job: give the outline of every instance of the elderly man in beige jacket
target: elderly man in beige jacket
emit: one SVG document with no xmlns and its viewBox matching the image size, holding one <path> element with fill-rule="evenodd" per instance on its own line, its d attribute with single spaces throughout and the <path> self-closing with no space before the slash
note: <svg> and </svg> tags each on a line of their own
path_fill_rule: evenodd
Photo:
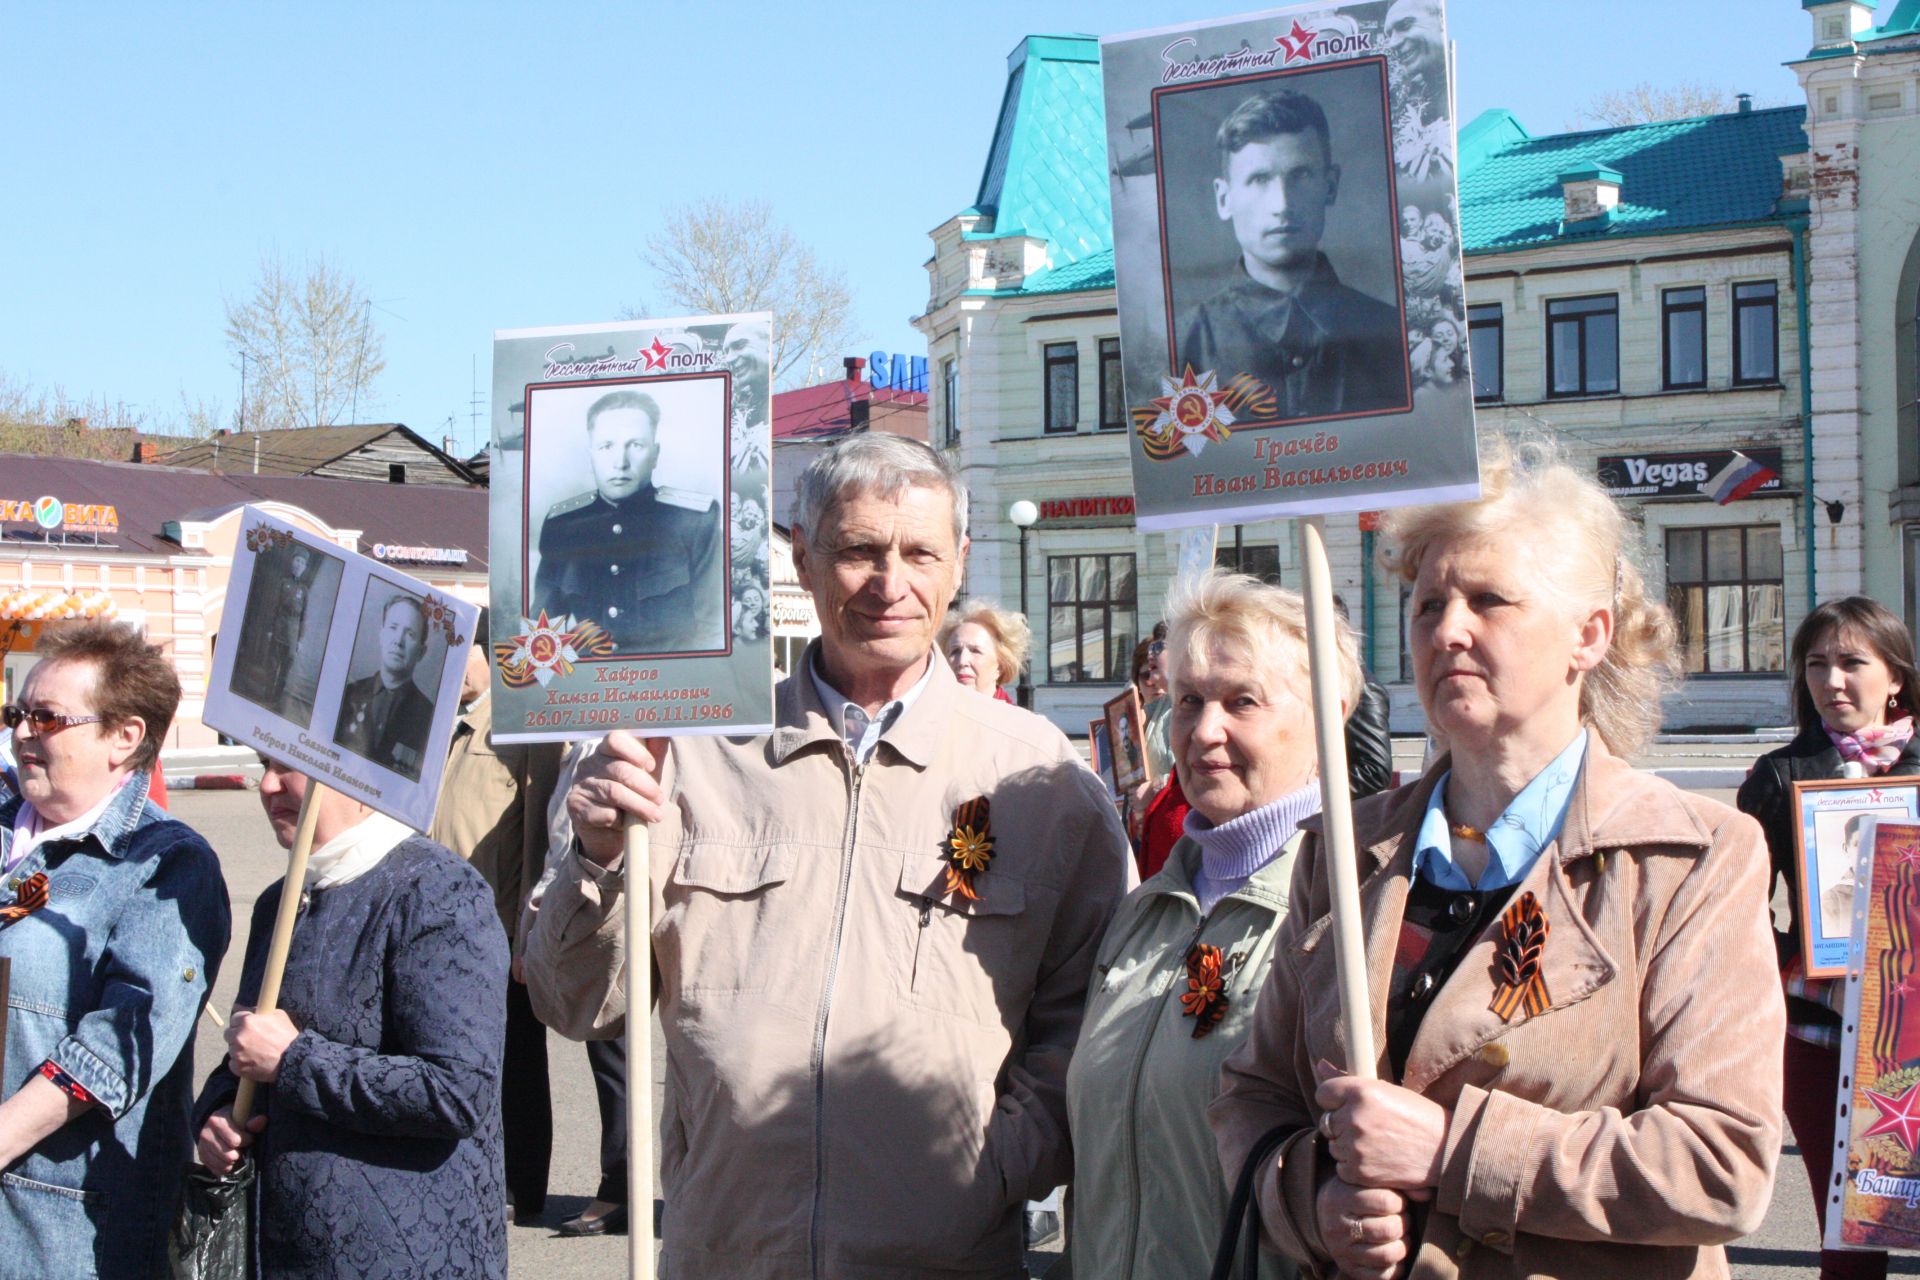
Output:
<svg viewBox="0 0 1920 1280">
<path fill-rule="evenodd" d="M 766 738 L 689 737 L 645 742 L 617 733 L 582 770 L 568 799 L 580 846 L 549 887 L 530 934 L 525 965 L 536 1007 L 548 1023 L 573 1036 L 614 1034 L 623 1019 L 621 820 L 633 813 L 652 826 L 653 953 L 666 1046 L 667 1101 L 661 1141 L 666 1267 L 677 1280 L 906 1280 L 923 1276 L 1007 1280 L 1024 1275 L 1020 1205 L 1070 1177 L 1063 1083 L 1099 938 L 1125 889 L 1129 856 L 1113 808 L 1063 735 L 1038 716 L 961 689 L 934 648 L 935 632 L 960 581 L 966 548 L 966 486 L 942 456 L 911 440 L 858 436 L 821 455 L 798 480 L 794 537 L 795 570 L 814 598 L 823 634 L 776 696 L 776 729 Z"/>
</svg>

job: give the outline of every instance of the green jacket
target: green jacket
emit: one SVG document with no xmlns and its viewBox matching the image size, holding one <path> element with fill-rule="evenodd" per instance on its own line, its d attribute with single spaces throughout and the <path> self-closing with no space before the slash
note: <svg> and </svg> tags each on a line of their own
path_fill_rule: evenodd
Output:
<svg viewBox="0 0 1920 1280">
<path fill-rule="evenodd" d="M 1219 1238 L 1230 1192 L 1204 1112 L 1220 1088 L 1220 1065 L 1248 1036 L 1255 1001 L 1271 965 L 1273 942 L 1286 915 L 1289 883 L 1300 838 L 1296 835 L 1276 858 L 1202 920 L 1191 882 L 1201 851 L 1188 837 L 1177 842 L 1164 867 L 1123 901 L 1100 945 L 1081 1031 L 1066 1081 L 1074 1164 L 1067 1255 L 1051 1274 L 1092 1280 L 1151 1280 L 1205 1276 Z M 1235 966 L 1223 985 L 1228 1003 L 1224 1017 L 1206 1037 L 1194 1039 L 1195 1018 L 1185 1013 L 1180 997 L 1189 987 L 1184 957 L 1196 943 L 1213 944 Z M 1263 1255 L 1261 1277 L 1278 1280 L 1295 1273 L 1276 1253 Z"/>
</svg>

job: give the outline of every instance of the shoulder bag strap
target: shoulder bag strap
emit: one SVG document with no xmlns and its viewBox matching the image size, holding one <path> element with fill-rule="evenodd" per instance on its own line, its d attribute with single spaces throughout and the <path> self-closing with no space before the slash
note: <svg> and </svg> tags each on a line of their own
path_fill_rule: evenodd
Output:
<svg viewBox="0 0 1920 1280">
<path fill-rule="evenodd" d="M 1259 1209 L 1254 1197 L 1254 1187 L 1259 1173 L 1280 1145 L 1302 1129 L 1297 1125 L 1279 1125 L 1264 1134 L 1249 1153 L 1238 1176 L 1229 1204 L 1209 1280 L 1229 1280 L 1237 1245 L 1242 1258 L 1242 1280 L 1257 1280 L 1259 1267 Z"/>
</svg>

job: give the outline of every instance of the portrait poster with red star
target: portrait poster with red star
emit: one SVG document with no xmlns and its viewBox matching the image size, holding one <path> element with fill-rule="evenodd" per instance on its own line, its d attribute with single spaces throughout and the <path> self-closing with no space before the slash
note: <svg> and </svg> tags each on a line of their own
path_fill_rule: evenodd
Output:
<svg viewBox="0 0 1920 1280">
<path fill-rule="evenodd" d="M 1826 1248 L 1920 1251 L 1920 825 L 1868 818 L 1862 833 L 1859 878 L 1870 890 L 1854 897 L 1854 963 L 1847 975 L 1833 1165 L 1837 1175 L 1828 1191 Z"/>
<path fill-rule="evenodd" d="M 1108 37 L 1101 42 L 1122 371 L 1139 528 L 1167 529 L 1470 499 L 1479 491 L 1443 0 L 1374 0 L 1368 3 L 1309 6 Z"/>
<path fill-rule="evenodd" d="M 495 333 L 490 478 L 491 718 L 496 742 L 592 739 L 617 729 L 645 735 L 766 733 L 772 727 L 771 414 L 772 327 L 769 312 L 502 331 Z"/>
<path fill-rule="evenodd" d="M 339 544 L 330 531 L 281 519 L 251 505 L 241 510 L 202 721 L 234 741 L 422 832 L 431 827 L 480 616 L 479 606 Z"/>
</svg>

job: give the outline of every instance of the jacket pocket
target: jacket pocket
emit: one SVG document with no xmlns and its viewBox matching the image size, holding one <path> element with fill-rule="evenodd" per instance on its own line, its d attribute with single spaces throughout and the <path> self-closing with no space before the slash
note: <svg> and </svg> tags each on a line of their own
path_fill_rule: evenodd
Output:
<svg viewBox="0 0 1920 1280">
<path fill-rule="evenodd" d="M 96 1209 L 106 1207 L 109 1198 L 100 1191 L 69 1187 L 33 1180 L 11 1173 L 0 1173 L 0 1184 L 20 1191 L 46 1195 Z"/>
<path fill-rule="evenodd" d="M 682 994 L 733 993 L 764 990 L 774 982 L 781 963 L 762 935 L 763 922 L 779 915 L 766 906 L 794 872 L 800 851 L 797 846 L 764 846 L 695 841 L 681 849 L 666 890 L 666 911 L 656 930 L 656 944 L 667 943 L 662 965 L 673 964 L 680 976 Z M 769 927 L 778 935 L 778 923 Z"/>
<path fill-rule="evenodd" d="M 946 860 L 936 855 L 903 853 L 898 893 L 917 914 L 908 972 L 909 999 L 914 1005 L 990 1024 L 1002 1021 L 1002 1008 L 1015 1007 L 1013 983 L 1031 983 L 1033 966 L 1027 953 L 1027 884 L 989 869 L 974 879 L 975 899 L 945 891 Z"/>
</svg>

